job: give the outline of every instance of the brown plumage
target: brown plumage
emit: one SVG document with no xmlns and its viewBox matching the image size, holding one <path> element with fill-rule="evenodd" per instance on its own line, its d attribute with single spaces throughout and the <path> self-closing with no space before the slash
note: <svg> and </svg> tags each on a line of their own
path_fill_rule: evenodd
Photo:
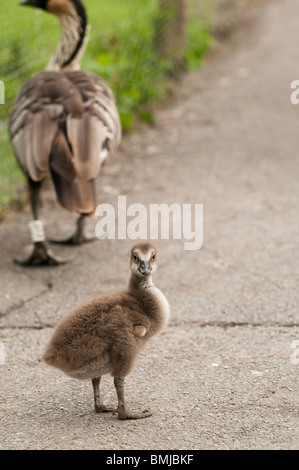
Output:
<svg viewBox="0 0 299 470">
<path fill-rule="evenodd" d="M 91 214 L 95 211 L 96 205 L 95 180 L 99 173 L 101 165 L 101 153 L 105 150 L 114 150 L 118 142 L 119 135 L 115 135 L 115 131 L 119 131 L 117 127 L 118 115 L 112 93 L 107 84 L 97 76 L 91 73 L 79 71 L 62 73 L 48 71 L 35 74 L 24 86 L 14 107 L 10 121 L 10 132 L 12 144 L 20 164 L 26 176 L 35 182 L 41 182 L 50 168 L 59 201 L 63 207 L 72 212 L 76 212 L 80 214 Z"/>
<path fill-rule="evenodd" d="M 23 4 L 38 7 L 57 15 L 61 22 L 63 33 L 57 52 L 48 66 L 48 70 L 34 75 L 23 87 L 15 104 L 9 123 L 9 130 L 13 148 L 22 169 L 28 180 L 34 219 L 38 219 L 39 190 L 46 175 L 50 169 L 59 203 L 68 211 L 80 214 L 81 219 L 94 213 L 97 203 L 95 181 L 99 174 L 101 165 L 109 153 L 115 151 L 119 144 L 121 136 L 121 128 L 117 109 L 112 91 L 100 77 L 92 73 L 79 70 L 80 60 L 87 41 L 88 26 L 84 7 L 79 0 L 26 0 Z M 81 223 L 80 232 L 66 240 L 71 243 L 80 243 L 85 241 Z M 40 258 L 40 263 L 59 264 L 49 255 L 48 259 Z M 32 257 L 21 264 L 32 264 Z M 47 253 L 46 246 L 43 253 Z"/>
<path fill-rule="evenodd" d="M 157 268 L 156 251 L 153 245 L 146 242 L 137 244 L 132 247 L 130 258 L 131 277 L 128 290 L 93 300 L 81 306 L 72 312 L 59 323 L 47 348 L 43 357 L 47 364 L 58 368 L 73 378 L 82 379 L 92 379 L 94 390 L 95 408 L 97 412 L 113 410 L 104 406 L 100 396 L 99 387 L 101 376 L 105 374 L 113 375 L 118 398 L 117 412 L 120 419 L 136 419 L 150 416 L 151 412 L 132 413 L 126 408 L 123 389 L 125 378 L 133 369 L 138 356 L 148 339 L 165 327 L 169 314 L 168 302 L 160 290 L 155 287 L 152 282 L 152 275 Z"/>
</svg>

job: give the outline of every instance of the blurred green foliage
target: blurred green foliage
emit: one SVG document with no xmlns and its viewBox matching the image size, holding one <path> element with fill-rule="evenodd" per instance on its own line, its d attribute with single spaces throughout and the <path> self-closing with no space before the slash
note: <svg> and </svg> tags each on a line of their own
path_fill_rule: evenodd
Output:
<svg viewBox="0 0 299 470">
<path fill-rule="evenodd" d="M 156 27 L 163 12 L 159 11 L 157 0 L 84 0 L 91 26 L 90 39 L 82 63 L 82 69 L 89 70 L 102 76 L 111 86 L 115 94 L 124 131 L 133 129 L 136 118 L 151 124 L 153 120 L 150 104 L 167 96 L 174 67 L 171 62 L 159 59 L 155 50 Z M 0 210 L 16 197 L 16 189 L 23 179 L 12 152 L 4 124 L 10 113 L 14 101 L 21 87 L 31 75 L 44 69 L 55 51 L 60 37 L 60 28 L 56 18 L 40 10 L 26 7 L 19 7 L 17 1 L 1 0 L 1 22 L 0 79 L 5 83 L 5 105 L 0 105 Z M 188 68 L 196 68 L 201 66 L 206 52 L 211 48 L 212 40 L 209 21 L 198 13 L 195 6 L 188 16 L 187 33 L 186 64 Z M 191 7 L 198 4 L 198 0 L 190 0 Z M 200 0 L 201 4 L 210 0 Z"/>
</svg>

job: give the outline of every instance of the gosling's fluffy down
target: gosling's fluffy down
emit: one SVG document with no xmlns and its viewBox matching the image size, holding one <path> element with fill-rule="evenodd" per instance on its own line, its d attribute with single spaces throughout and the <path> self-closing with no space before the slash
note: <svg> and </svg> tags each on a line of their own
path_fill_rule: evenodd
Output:
<svg viewBox="0 0 299 470">
<path fill-rule="evenodd" d="M 72 377 L 80 379 L 89 379 L 109 373 L 113 376 L 127 376 L 132 370 L 138 353 L 147 339 L 158 331 L 164 324 L 164 320 L 160 323 L 150 321 L 145 312 L 152 309 L 154 303 L 153 299 L 147 299 L 141 303 L 133 296 L 128 293 L 123 293 L 94 300 L 81 306 L 69 314 L 65 319 L 60 322 L 44 355 L 45 362 L 55 367 L 59 368 Z"/>
<path fill-rule="evenodd" d="M 162 292 L 152 284 L 152 275 L 157 268 L 156 251 L 154 246 L 149 243 L 140 243 L 133 246 L 130 258 L 131 277 L 127 291 L 105 296 L 91 301 L 81 306 L 69 314 L 59 323 L 45 352 L 43 358 L 46 363 L 60 369 L 73 378 L 82 379 L 98 379 L 105 374 L 110 374 L 114 377 L 124 379 L 133 369 L 139 353 L 149 338 L 165 327 L 169 314 L 169 305 Z M 120 417 L 119 406 L 117 411 Z"/>
</svg>

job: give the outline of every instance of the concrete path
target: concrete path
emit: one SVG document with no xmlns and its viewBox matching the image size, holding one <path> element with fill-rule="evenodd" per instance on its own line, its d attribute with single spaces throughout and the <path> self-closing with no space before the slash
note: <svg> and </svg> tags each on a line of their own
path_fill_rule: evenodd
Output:
<svg viewBox="0 0 299 470">
<path fill-rule="evenodd" d="M 116 204 L 118 195 L 127 195 L 127 203 L 204 204 L 204 247 L 199 251 L 184 251 L 184 240 L 158 240 L 159 266 L 155 281 L 168 297 L 172 311 L 170 323 L 165 332 L 154 338 L 143 352 L 135 370 L 127 381 L 127 399 L 132 409 L 150 408 L 154 414 L 146 420 L 122 422 L 110 414 L 98 415 L 94 413 L 91 383 L 72 380 L 41 362 L 40 358 L 56 324 L 64 314 L 88 299 L 126 287 L 128 276 L 128 253 L 132 242 L 128 240 L 103 240 L 77 248 L 55 248 L 58 254 L 74 256 L 72 263 L 57 269 L 23 269 L 10 262 L 29 241 L 27 225 L 30 219 L 29 210 L 0 225 L 0 294 L 0 345 L 6 359 L 0 367 L 0 449 L 165 449 L 298 449 L 299 295 L 299 219 L 298 215 L 299 177 L 299 107 L 290 104 L 291 82 L 299 77 L 299 5 L 297 0 L 272 1 L 259 15 L 255 23 L 209 61 L 204 71 L 189 74 L 179 85 L 178 98 L 165 103 L 157 113 L 155 127 L 143 130 L 125 139 L 118 155 L 108 163 L 99 182 L 99 201 Z M 52 191 L 45 191 L 44 217 L 48 235 L 64 234 L 75 220 L 56 206 Z M 117 403 L 112 378 L 104 377 L 103 392 L 107 402 Z"/>
</svg>

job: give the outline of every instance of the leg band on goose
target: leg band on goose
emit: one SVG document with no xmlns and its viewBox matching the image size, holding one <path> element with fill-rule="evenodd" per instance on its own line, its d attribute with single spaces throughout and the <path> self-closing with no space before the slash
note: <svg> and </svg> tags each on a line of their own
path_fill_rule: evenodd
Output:
<svg viewBox="0 0 299 470">
<path fill-rule="evenodd" d="M 33 243 L 43 242 L 46 240 L 45 235 L 45 233 L 43 223 L 41 220 L 36 220 L 29 223 L 29 227 Z"/>
</svg>

